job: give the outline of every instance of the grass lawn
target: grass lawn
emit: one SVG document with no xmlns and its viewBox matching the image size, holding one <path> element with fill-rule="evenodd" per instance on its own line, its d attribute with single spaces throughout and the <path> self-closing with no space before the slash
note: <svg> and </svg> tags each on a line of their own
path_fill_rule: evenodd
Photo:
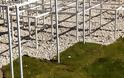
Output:
<svg viewBox="0 0 124 78">
<path fill-rule="evenodd" d="M 85 45 L 81 42 L 77 43 L 73 46 L 72 46 L 63 52 L 61 54 L 61 64 L 57 64 L 55 60 L 51 60 L 51 61 L 37 59 L 26 56 L 23 56 L 24 72 L 24 78 L 124 78 L 124 39 L 122 38 L 120 38 L 114 43 L 110 45 L 106 46 L 101 45 L 92 43 L 86 43 Z M 19 78 L 19 60 L 17 59 L 14 63 L 15 69 L 14 67 L 15 73 L 15 78 Z M 3 67 L 4 72 L 6 77 L 4 78 L 10 78 L 10 72 L 9 65 Z"/>
</svg>

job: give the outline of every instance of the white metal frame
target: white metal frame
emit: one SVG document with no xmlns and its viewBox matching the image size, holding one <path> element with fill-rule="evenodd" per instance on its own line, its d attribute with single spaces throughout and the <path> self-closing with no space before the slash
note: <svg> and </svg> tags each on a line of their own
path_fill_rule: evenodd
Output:
<svg viewBox="0 0 124 78">
<path fill-rule="evenodd" d="M 21 42 L 20 19 L 20 17 L 26 17 L 28 18 L 29 30 L 29 36 L 31 35 L 30 24 L 30 18 L 34 18 L 35 20 L 35 33 L 36 45 L 36 49 L 38 49 L 38 31 L 37 33 L 38 18 L 44 17 L 43 18 L 43 23 L 45 26 L 45 16 L 46 16 L 50 15 L 51 21 L 51 34 L 53 39 L 54 34 L 53 19 L 53 14 L 55 14 L 55 19 L 56 35 L 56 43 L 57 59 L 58 63 L 60 63 L 61 62 L 60 57 L 60 51 L 59 34 L 59 26 L 58 21 L 59 21 L 58 17 L 59 13 L 60 12 L 64 9 L 66 9 L 67 8 L 63 7 L 58 8 L 59 4 L 57 0 L 54 0 L 54 6 L 51 4 L 53 3 L 52 0 L 50 0 L 50 11 L 46 12 L 45 13 L 45 5 L 44 0 L 42 0 L 42 9 L 44 12 L 42 14 L 38 14 L 38 12 L 36 16 L 33 16 L 29 14 L 27 15 L 25 15 L 21 14 L 27 12 L 25 11 L 41 11 L 37 9 L 37 8 L 39 4 L 39 3 L 36 2 L 39 0 L 32 0 L 23 2 L 22 0 L 20 2 L 20 3 L 15 4 L 15 2 L 11 3 L 11 1 L 9 0 L 7 4 L 0 4 L 0 7 L 5 8 L 6 8 L 7 22 L 8 30 L 9 34 L 8 32 L 9 48 L 10 56 L 11 74 L 11 78 L 14 78 L 13 61 L 12 43 L 13 37 L 13 31 L 14 31 L 12 26 L 12 22 L 9 20 L 13 17 L 11 16 L 16 16 L 18 36 L 18 48 L 20 63 L 20 78 L 23 78 L 23 70 L 22 55 L 22 51 L 21 46 L 22 48 Z M 76 28 L 76 40 L 79 41 L 79 20 L 78 22 L 79 15 L 83 14 L 83 20 L 82 18 L 83 24 L 82 23 L 83 33 L 83 41 L 84 45 L 86 42 L 85 38 L 86 36 L 86 32 L 85 34 L 86 28 L 86 12 L 89 12 L 89 33 L 91 33 L 91 19 L 92 9 L 95 10 L 99 10 L 100 12 L 100 27 L 102 24 L 102 11 L 105 10 L 111 11 L 115 11 L 115 20 L 114 33 L 114 37 L 116 37 L 116 34 L 117 28 L 116 28 L 118 24 L 117 19 L 118 11 L 120 10 L 124 10 L 123 4 L 120 3 L 120 2 L 117 4 L 113 4 L 111 5 L 116 5 L 120 6 L 116 9 L 110 9 L 112 8 L 107 9 L 103 8 L 103 5 L 110 5 L 111 3 L 110 4 L 106 2 L 106 3 L 101 0 L 100 2 L 95 5 L 91 6 L 92 2 L 93 1 L 89 0 L 89 5 L 87 9 L 86 6 L 87 8 L 86 3 L 88 3 L 84 0 L 83 1 L 82 8 L 83 8 L 81 12 L 79 12 L 79 4 L 81 1 L 79 0 L 77 0 L 71 4 L 67 5 L 69 7 L 73 6 L 73 4 L 76 4 L 76 6 L 74 7 L 76 10 L 74 14 L 75 14 L 76 18 L 76 24 L 75 22 Z M 32 8 L 28 9 L 21 8 L 24 10 L 21 10 L 18 8 L 29 5 L 31 4 L 35 4 L 38 5 Z M 16 12 L 10 12 L 9 8 L 11 8 L 14 7 L 16 8 L 12 8 L 16 10 Z M 4 17 L 5 13 L 4 10 L 2 11 L 3 13 L 3 18 L 6 18 Z M 96 8 L 99 7 L 101 8 Z M 55 13 L 54 11 L 55 8 Z"/>
</svg>

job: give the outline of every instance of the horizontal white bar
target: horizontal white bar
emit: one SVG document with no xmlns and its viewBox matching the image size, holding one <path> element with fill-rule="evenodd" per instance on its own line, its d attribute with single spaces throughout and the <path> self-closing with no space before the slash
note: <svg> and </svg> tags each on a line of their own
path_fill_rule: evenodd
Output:
<svg viewBox="0 0 124 78">
<path fill-rule="evenodd" d="M 111 9 L 99 8 L 94 8 L 92 9 L 99 10 L 104 10 L 115 11 L 117 9 Z"/>
<path fill-rule="evenodd" d="M 115 10 L 121 10 L 122 8 L 122 6 L 120 6 L 120 7 Z"/>
<path fill-rule="evenodd" d="M 113 3 L 102 3 L 105 5 L 119 5 L 121 4 Z"/>
<path fill-rule="evenodd" d="M 37 18 L 45 16 L 51 13 L 52 12 L 45 12 L 47 13 L 43 13 L 35 17 Z"/>
<path fill-rule="evenodd" d="M 66 9 L 64 5 L 63 7 L 61 7 L 57 10 L 60 11 L 63 9 Z M 67 6 L 67 7 L 71 6 L 75 4 L 75 2 L 72 3 L 68 5 Z"/>
<path fill-rule="evenodd" d="M 99 6 L 102 4 L 98 4 L 96 5 L 95 5 L 85 10 L 85 11 L 89 11 L 89 10 Z"/>
<path fill-rule="evenodd" d="M 9 5 L 1 4 L 0 3 L 0 7 L 7 7 Z"/>
<path fill-rule="evenodd" d="M 10 13 L 10 15 L 15 16 L 17 14 L 15 13 Z M 34 9 L 40 6 L 36 6 L 29 9 Z M 25 10 L 21 10 L 23 11 L 19 11 L 19 13 L 25 12 Z"/>
<path fill-rule="evenodd" d="M 85 10 L 85 12 L 90 10 L 91 9 L 95 8 L 96 7 L 100 6 L 100 4 L 96 4 L 98 5 L 95 5 Z M 83 13 L 83 11 L 82 11 L 78 13 L 79 15 Z"/>
<path fill-rule="evenodd" d="M 15 5 L 19 7 L 23 6 L 33 3 L 37 2 L 38 1 L 40 0 L 30 0 L 23 3 L 17 4 Z"/>
</svg>

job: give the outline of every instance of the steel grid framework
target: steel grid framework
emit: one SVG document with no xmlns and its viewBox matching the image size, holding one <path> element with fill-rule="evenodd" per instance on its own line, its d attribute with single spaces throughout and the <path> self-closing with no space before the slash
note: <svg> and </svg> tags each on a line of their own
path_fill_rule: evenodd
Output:
<svg viewBox="0 0 124 78">
<path fill-rule="evenodd" d="M 20 61 L 20 78 L 23 78 L 23 72 L 22 55 L 22 51 L 21 46 L 22 48 L 21 41 L 21 31 L 20 27 L 24 25 L 22 25 L 20 24 L 20 20 L 27 16 L 28 20 L 28 27 L 29 37 L 31 37 L 30 19 L 31 18 L 33 18 L 35 21 L 35 35 L 36 45 L 36 49 L 38 49 L 38 34 L 37 27 L 39 18 L 43 18 L 43 26 L 45 23 L 45 18 L 46 16 L 50 16 L 51 20 L 51 39 L 53 39 L 54 35 L 56 38 L 56 43 L 57 59 L 59 64 L 60 62 L 60 55 L 59 48 L 60 50 L 59 35 L 59 27 L 58 20 L 59 22 L 58 16 L 61 11 L 65 9 L 70 9 L 66 7 L 74 8 L 76 9 L 75 13 L 73 13 L 76 17 L 75 22 L 76 20 L 75 26 L 76 24 L 76 38 L 78 42 L 79 40 L 79 34 L 78 36 L 79 30 L 79 20 L 78 22 L 79 15 L 83 15 L 83 20 L 82 18 L 83 24 L 82 23 L 83 31 L 83 39 L 84 45 L 86 41 L 85 39 L 86 33 L 85 35 L 86 28 L 86 24 L 85 24 L 87 20 L 86 19 L 86 15 L 88 11 L 89 13 L 89 20 L 88 18 L 89 26 L 89 33 L 91 33 L 91 17 L 92 13 L 91 10 L 99 10 L 100 12 L 100 27 L 102 24 L 102 11 L 113 11 L 115 12 L 115 16 L 114 33 L 114 37 L 116 37 L 116 30 L 118 13 L 121 9 L 123 12 L 124 8 L 123 3 L 119 0 L 116 4 L 110 3 L 102 0 L 94 2 L 91 0 L 86 1 L 84 0 L 82 1 L 78 0 L 74 1 L 70 4 L 66 5 L 68 7 L 63 6 L 59 6 L 62 4 L 59 4 L 57 0 L 49 0 L 46 4 L 44 0 L 41 1 L 43 2 L 39 3 L 38 4 L 39 0 L 32 0 L 24 1 L 20 0 L 16 1 L 11 0 L 5 1 L 7 0 L 3 1 L 2 2 L 0 5 L 0 11 L 1 11 L 3 15 L 2 16 L 4 19 L 4 23 L 6 23 L 8 28 L 8 36 L 9 46 L 10 60 L 11 78 L 14 78 L 13 61 L 13 54 L 12 49 L 14 40 L 13 42 L 13 40 L 14 34 L 13 36 L 14 31 L 13 28 L 12 21 L 10 21 L 14 15 L 16 17 L 17 25 L 18 45 L 18 49 Z M 105 5 L 117 5 L 117 8 L 115 9 L 107 8 L 107 9 L 102 6 Z M 54 33 L 53 28 L 54 30 L 53 24 L 53 20 L 54 22 L 53 17 L 55 14 L 55 20 L 56 34 L 55 36 Z M 49 5 L 49 9 L 51 10 L 45 10 L 45 5 Z M 83 5 L 81 6 L 83 7 L 79 7 L 79 4 Z M 38 7 L 42 7 L 42 9 L 38 9 Z M 80 10 L 79 12 L 79 8 L 82 8 L 81 12 Z M 77 6 L 72 6 L 75 4 Z M 35 11 L 35 13 L 32 12 Z M 38 12 L 41 11 L 41 13 Z M 95 5 L 90 5 L 93 4 Z"/>
</svg>

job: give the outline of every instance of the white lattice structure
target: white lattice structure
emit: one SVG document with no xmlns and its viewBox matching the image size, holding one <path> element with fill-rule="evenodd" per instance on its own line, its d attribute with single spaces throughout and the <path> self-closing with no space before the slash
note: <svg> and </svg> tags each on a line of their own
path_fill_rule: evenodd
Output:
<svg viewBox="0 0 124 78">
<path fill-rule="evenodd" d="M 93 30 L 93 23 L 97 24 L 98 22 L 98 25 L 94 25 L 100 27 L 101 27 L 107 24 L 103 23 L 103 14 L 107 12 L 107 11 L 111 11 L 114 12 L 114 16 L 112 20 L 106 22 L 114 22 L 113 28 L 114 27 L 113 37 L 116 38 L 118 22 L 119 14 L 120 16 L 120 11 L 123 11 L 124 9 L 123 2 L 119 0 L 118 1 L 108 0 L 60 0 L 26 0 L 28 1 L 20 0 L 2 0 L 0 6 L 1 18 L 4 22 L 4 26 L 6 26 L 8 30 L 9 55 L 8 56 L 10 60 L 11 70 L 11 77 L 14 78 L 13 61 L 13 57 L 14 59 L 13 53 L 17 51 L 19 53 L 20 63 L 20 78 L 23 78 L 23 71 L 22 56 L 26 53 L 21 53 L 26 51 L 30 50 L 24 47 L 26 46 L 22 43 L 31 42 L 34 48 L 31 48 L 28 55 L 31 56 L 33 56 L 33 53 L 37 55 L 33 57 L 38 57 L 36 58 L 42 57 L 39 55 L 44 53 L 46 52 L 40 53 L 40 50 L 45 51 L 47 50 L 42 49 L 41 48 L 45 46 L 46 46 L 45 49 L 47 48 L 50 49 L 46 51 L 52 51 L 56 52 L 56 54 L 48 56 L 50 54 L 44 54 L 44 56 L 49 57 L 48 59 L 54 58 L 53 57 L 54 55 L 58 55 L 57 56 L 58 63 L 60 63 L 60 52 L 73 44 L 66 45 L 66 42 L 64 41 L 60 41 L 62 40 L 60 36 L 61 34 L 62 36 L 61 31 L 65 31 L 59 26 L 63 27 L 59 24 L 64 24 L 62 25 L 66 24 L 61 22 L 66 20 L 67 19 L 60 21 L 61 18 L 58 16 L 69 14 L 75 17 L 76 18 L 72 18 L 72 21 L 76 21 L 74 22 L 74 26 L 72 26 L 73 30 L 71 34 L 72 35 L 76 38 L 71 41 L 75 43 L 79 41 L 87 42 L 86 38 L 87 39 L 92 39 L 91 36 L 94 31 Z M 43 46 L 41 41 L 38 39 L 41 39 L 39 35 L 41 35 L 40 31 L 45 29 L 48 25 L 50 27 L 47 31 L 51 33 L 48 35 L 44 35 L 45 33 L 43 35 L 42 39 L 43 38 L 47 38 L 44 36 L 47 36 L 49 42 L 45 42 L 48 44 L 48 47 L 45 45 Z M 95 22 L 93 21 L 95 20 L 92 21 L 94 13 L 94 10 L 97 11 L 98 15 L 95 16 L 99 16 Z M 22 35 L 24 35 L 27 34 L 29 39 L 24 41 L 22 37 Z M 33 45 L 33 38 L 35 44 Z M 26 24 L 25 26 L 25 21 L 27 21 Z M 97 31 L 98 28 L 94 29 Z M 28 26 L 28 28 L 26 29 L 26 26 Z M 64 48 L 61 47 L 62 44 Z M 68 38 L 69 41 L 69 37 L 65 37 Z M 24 30 L 27 30 L 28 31 L 24 31 Z M 65 34 L 67 33 L 65 32 L 64 32 Z M 67 16 L 63 17 L 64 18 Z M 15 49 L 12 48 L 14 48 L 15 46 Z"/>
</svg>

